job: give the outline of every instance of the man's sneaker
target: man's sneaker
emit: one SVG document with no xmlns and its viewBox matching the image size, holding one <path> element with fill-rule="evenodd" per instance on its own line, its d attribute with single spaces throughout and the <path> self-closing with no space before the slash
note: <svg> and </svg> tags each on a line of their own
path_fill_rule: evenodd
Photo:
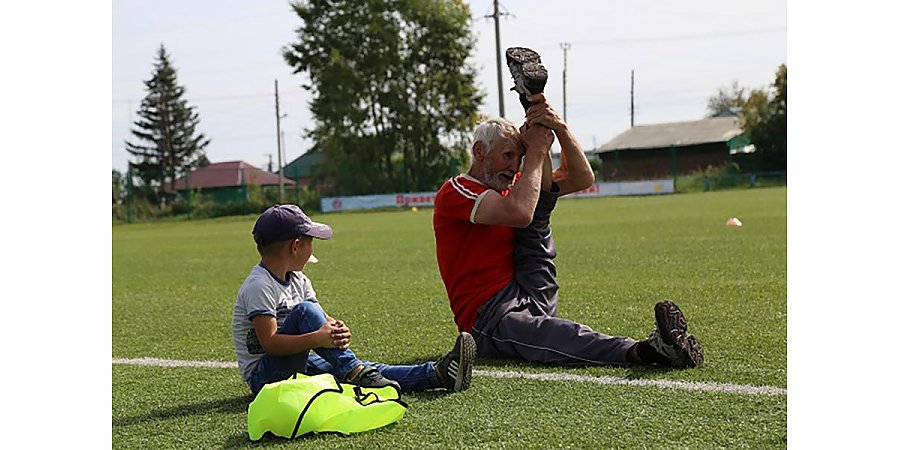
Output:
<svg viewBox="0 0 900 450">
<path fill-rule="evenodd" d="M 681 310 L 673 301 L 665 300 L 656 304 L 654 309 L 657 328 L 648 336 L 648 342 L 652 348 L 669 360 L 672 367 L 681 368 L 692 368 L 701 366 L 704 358 L 702 346 L 697 338 L 687 332 L 687 323 Z"/>
<path fill-rule="evenodd" d="M 541 63 L 540 55 L 536 52 L 530 49 L 521 47 L 511 47 L 506 50 L 506 61 L 514 83 L 513 87 L 510 89 L 519 93 L 519 99 L 526 111 L 531 104 L 527 99 L 528 96 L 543 92 L 548 78 L 548 72 Z"/>
<path fill-rule="evenodd" d="M 467 390 L 471 382 L 472 369 L 476 355 L 477 349 L 474 338 L 468 332 L 461 332 L 457 338 L 454 348 L 448 353 L 437 360 L 434 364 L 438 379 L 442 386 L 449 390 L 457 392 Z"/>
<path fill-rule="evenodd" d="M 371 366 L 364 366 L 355 376 L 347 380 L 347 383 L 353 384 L 361 387 L 372 388 L 379 388 L 389 386 L 393 386 L 399 394 L 401 386 L 397 382 L 384 377 L 380 373 L 377 369 Z"/>
</svg>

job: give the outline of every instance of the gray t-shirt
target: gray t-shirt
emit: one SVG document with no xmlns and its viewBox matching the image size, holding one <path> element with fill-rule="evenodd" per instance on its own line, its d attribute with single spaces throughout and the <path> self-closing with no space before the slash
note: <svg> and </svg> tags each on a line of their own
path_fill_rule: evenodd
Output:
<svg viewBox="0 0 900 450">
<path fill-rule="evenodd" d="M 253 268 L 238 292 L 233 314 L 232 329 L 233 339 L 241 375 L 245 381 L 249 380 L 251 373 L 265 353 L 257 337 L 251 320 L 258 315 L 268 315 L 276 318 L 279 330 L 283 325 L 285 320 L 293 307 L 303 301 L 317 302 L 310 280 L 300 271 L 290 272 L 289 280 L 284 283 L 277 279 L 260 263 Z"/>
</svg>

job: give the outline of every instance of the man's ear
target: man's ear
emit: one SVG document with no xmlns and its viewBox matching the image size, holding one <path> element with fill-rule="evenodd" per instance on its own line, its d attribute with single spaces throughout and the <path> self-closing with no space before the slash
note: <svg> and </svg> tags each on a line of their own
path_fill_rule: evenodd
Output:
<svg viewBox="0 0 900 450">
<path fill-rule="evenodd" d="M 477 161 L 481 162 L 484 158 L 486 151 L 486 147 L 483 141 L 478 141 L 473 144 L 472 150 L 473 158 Z"/>
</svg>

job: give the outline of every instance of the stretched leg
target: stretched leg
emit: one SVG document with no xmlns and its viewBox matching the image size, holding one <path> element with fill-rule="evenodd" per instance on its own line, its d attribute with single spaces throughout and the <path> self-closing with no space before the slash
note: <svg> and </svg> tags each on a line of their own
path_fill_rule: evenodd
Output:
<svg viewBox="0 0 900 450">
<path fill-rule="evenodd" d="M 384 377 L 398 382 L 404 392 L 417 391 L 422 391 L 442 387 L 437 378 L 433 363 L 429 362 L 415 365 L 390 365 L 366 361 L 365 364 L 375 367 Z"/>
<path fill-rule="evenodd" d="M 572 366 L 599 365 L 623 365 L 627 363 L 627 351 L 637 342 L 633 339 L 606 335 L 573 321 L 544 314 L 535 307 L 515 309 L 507 313 L 490 333 L 481 335 L 483 340 L 488 341 L 491 345 L 482 345 L 479 341 L 479 351 L 484 347 L 487 356 L 521 358 L 529 361 L 550 364 Z"/>
<path fill-rule="evenodd" d="M 558 286 L 556 278 L 556 269 L 553 260 L 557 253 L 556 246 L 551 234 L 550 217 L 559 196 L 559 187 L 554 182 L 550 191 L 541 191 L 532 221 L 527 228 L 515 229 L 515 247 L 514 266 L 516 283 L 532 298 L 536 301 L 546 314 L 553 316 L 557 314 L 558 296 Z"/>
<path fill-rule="evenodd" d="M 415 391 L 421 391 L 440 387 L 432 361 L 416 365 L 389 365 L 375 362 L 363 361 L 362 363 L 375 368 L 386 378 L 398 382 L 404 392 Z M 307 360 L 305 375 L 317 375 L 325 373 L 334 373 L 334 368 L 330 363 L 320 356 L 314 353 L 310 353 Z"/>
</svg>

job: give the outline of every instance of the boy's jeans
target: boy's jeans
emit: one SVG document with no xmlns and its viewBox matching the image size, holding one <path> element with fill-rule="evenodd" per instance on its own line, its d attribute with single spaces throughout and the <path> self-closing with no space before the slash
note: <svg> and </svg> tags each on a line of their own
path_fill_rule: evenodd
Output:
<svg viewBox="0 0 900 450">
<path fill-rule="evenodd" d="M 343 350 L 336 348 L 319 348 L 311 352 L 307 351 L 287 356 L 264 355 L 250 376 L 249 384 L 254 396 L 259 392 L 263 385 L 287 379 L 299 372 L 308 375 L 328 373 L 335 375 L 339 381 L 346 381 L 346 376 L 356 367 L 361 364 L 373 366 L 385 377 L 398 382 L 403 391 L 418 391 L 440 387 L 434 369 L 433 362 L 426 362 L 418 365 L 394 366 L 359 360 L 350 349 Z M 320 306 L 314 302 L 305 301 L 298 304 L 292 309 L 278 333 L 298 335 L 316 331 L 326 323 L 326 315 Z"/>
</svg>

